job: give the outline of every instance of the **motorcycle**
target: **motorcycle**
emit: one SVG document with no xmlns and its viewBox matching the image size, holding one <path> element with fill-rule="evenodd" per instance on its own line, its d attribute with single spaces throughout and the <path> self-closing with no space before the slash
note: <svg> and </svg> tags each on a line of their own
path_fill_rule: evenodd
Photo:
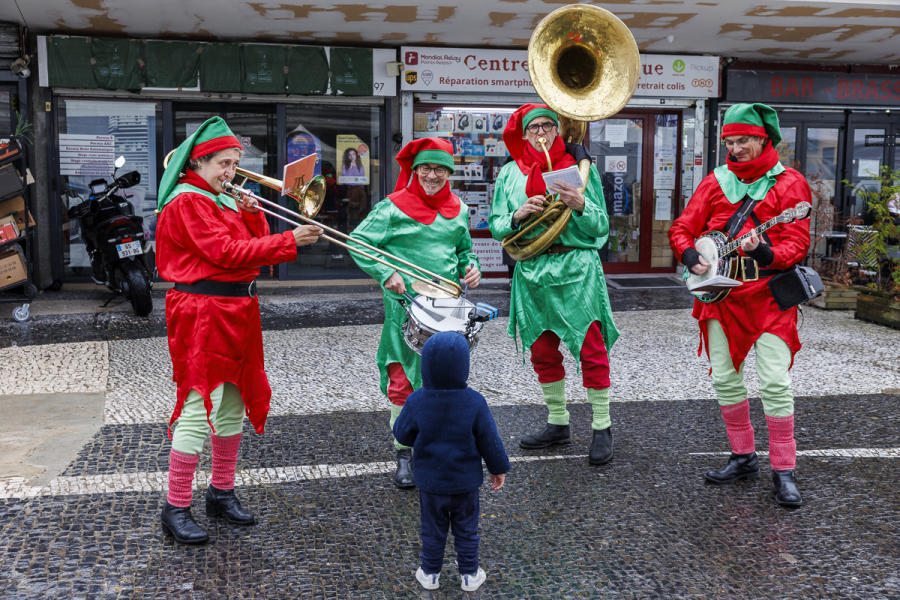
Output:
<svg viewBox="0 0 900 600">
<path fill-rule="evenodd" d="M 104 285 L 117 294 L 121 294 L 130 301 L 136 316 L 147 316 L 152 310 L 152 283 L 151 270 L 142 246 L 146 240 L 142 217 L 135 215 L 134 207 L 127 197 L 115 193 L 140 183 L 140 172 L 132 171 L 116 178 L 116 171 L 126 163 L 122 156 L 115 160 L 111 186 L 106 179 L 97 179 L 90 182 L 90 197 L 68 210 L 69 219 L 77 219 L 80 225 L 82 237 L 91 262 L 92 278 L 97 285 Z"/>
</svg>

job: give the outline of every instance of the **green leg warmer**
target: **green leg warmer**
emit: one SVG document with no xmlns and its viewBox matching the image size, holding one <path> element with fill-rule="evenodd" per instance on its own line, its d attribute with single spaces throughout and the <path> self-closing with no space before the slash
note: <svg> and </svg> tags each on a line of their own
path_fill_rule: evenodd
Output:
<svg viewBox="0 0 900 600">
<path fill-rule="evenodd" d="M 389 422 L 391 430 L 393 430 L 393 426 L 400 413 L 403 408 L 392 403 L 390 405 L 391 409 L 390 422 Z M 404 446 L 394 439 L 394 445 L 397 450 L 404 450 L 410 447 Z"/>
<path fill-rule="evenodd" d="M 587 392 L 588 398 L 593 410 L 592 430 L 602 430 L 611 426 L 611 421 L 609 413 L 609 389 L 595 389 L 587 388 Z"/>
<path fill-rule="evenodd" d="M 566 408 L 565 385 L 565 378 L 556 382 L 548 383 L 542 383 L 543 398 L 549 409 L 548 422 L 550 424 L 564 426 L 569 424 L 569 412 Z"/>
</svg>

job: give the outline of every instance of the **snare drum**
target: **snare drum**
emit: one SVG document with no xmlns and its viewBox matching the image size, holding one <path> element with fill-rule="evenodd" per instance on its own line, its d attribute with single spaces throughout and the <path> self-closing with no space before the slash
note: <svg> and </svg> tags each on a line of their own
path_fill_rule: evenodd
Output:
<svg viewBox="0 0 900 600">
<path fill-rule="evenodd" d="M 407 318 L 402 327 L 405 341 L 412 350 L 420 354 L 425 343 L 431 336 L 444 331 L 455 331 L 465 336 L 469 342 L 470 351 L 474 351 L 477 345 L 477 337 L 485 324 L 481 322 L 470 323 L 469 314 L 476 305 L 464 298 L 434 299 L 423 296 L 416 296 L 415 299 L 422 307 L 410 302 L 405 304 Z"/>
</svg>

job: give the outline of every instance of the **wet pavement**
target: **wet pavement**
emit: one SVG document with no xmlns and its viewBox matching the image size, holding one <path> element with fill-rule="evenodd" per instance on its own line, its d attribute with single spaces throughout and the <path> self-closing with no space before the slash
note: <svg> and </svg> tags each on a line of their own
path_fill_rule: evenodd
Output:
<svg viewBox="0 0 900 600">
<path fill-rule="evenodd" d="M 696 358 L 696 334 L 683 290 L 610 290 L 623 338 L 613 351 L 614 389 L 611 411 L 617 456 L 605 467 L 587 465 L 591 408 L 575 393 L 570 404 L 573 445 L 537 451 L 520 450 L 517 439 L 541 427 L 546 415 L 535 380 L 504 336 L 505 320 L 496 324 L 477 351 L 504 364 L 474 367 L 472 383 L 485 391 L 514 466 L 502 491 L 481 490 L 481 563 L 489 579 L 477 593 L 461 592 L 449 543 L 439 591 L 425 593 L 414 580 L 419 550 L 417 493 L 392 486 L 393 457 L 385 402 L 367 370 L 354 365 L 359 356 L 372 360 L 373 347 L 360 342 L 377 335 L 381 302 L 375 291 L 357 287 L 313 294 L 277 290 L 261 297 L 269 369 L 279 404 L 261 437 L 246 427 L 238 464 L 238 496 L 260 516 L 257 526 L 243 528 L 209 520 L 202 506 L 210 449 L 202 454 L 192 512 L 212 536 L 205 547 L 183 547 L 162 535 L 159 525 L 170 448 L 164 419 L 155 408 L 139 413 L 141 386 L 167 394 L 165 370 L 155 361 L 149 374 L 140 360 L 165 345 L 162 304 L 145 320 L 121 312 L 37 316 L 31 324 L 0 323 L 3 352 L 33 348 L 86 356 L 83 344 L 103 343 L 106 375 L 90 381 L 107 393 L 106 422 L 47 487 L 0 475 L 0 599 L 75 598 L 554 599 L 558 598 L 763 599 L 900 599 L 900 496 L 895 489 L 900 466 L 900 366 L 897 362 L 900 332 L 860 323 L 845 315 L 808 310 L 794 376 L 797 404 L 798 482 L 807 504 L 790 511 L 773 502 L 764 418 L 759 400 L 750 400 L 763 473 L 760 480 L 717 487 L 704 483 L 702 473 L 725 462 L 729 446 L 705 374 L 705 359 Z M 298 387 L 290 387 L 281 370 L 281 353 L 296 352 L 297 339 L 326 332 L 331 347 L 322 362 L 351 361 L 334 371 L 331 393 L 297 373 Z M 500 288 L 482 290 L 476 299 L 509 309 Z M 671 381 L 682 381 L 680 394 L 671 393 Z"/>
</svg>

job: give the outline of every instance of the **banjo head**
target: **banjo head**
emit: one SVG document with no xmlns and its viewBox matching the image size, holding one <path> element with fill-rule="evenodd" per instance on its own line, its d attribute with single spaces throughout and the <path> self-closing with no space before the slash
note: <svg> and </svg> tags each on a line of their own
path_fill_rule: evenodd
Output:
<svg viewBox="0 0 900 600">
<path fill-rule="evenodd" d="M 695 241 L 695 248 L 705 261 L 710 265 L 706 272 L 700 275 L 695 274 L 686 269 L 686 275 L 685 280 L 688 287 L 699 285 L 717 275 L 729 276 L 732 258 L 726 256 L 722 256 L 720 250 L 727 242 L 727 236 L 722 232 L 714 230 L 704 234 Z M 728 292 L 707 291 L 709 292 L 690 292 L 700 301 L 706 303 L 715 302 L 722 299 Z"/>
</svg>

